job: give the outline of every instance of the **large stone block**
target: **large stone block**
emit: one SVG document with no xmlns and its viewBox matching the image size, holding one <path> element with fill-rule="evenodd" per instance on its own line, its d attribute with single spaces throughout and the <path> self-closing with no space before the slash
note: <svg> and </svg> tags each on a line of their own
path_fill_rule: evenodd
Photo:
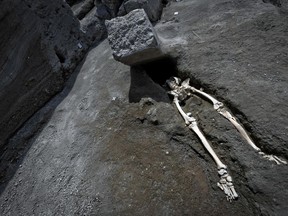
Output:
<svg viewBox="0 0 288 216">
<path fill-rule="evenodd" d="M 153 60 L 162 56 L 163 55 L 160 47 L 157 35 L 144 10 L 142 9 L 135 9 L 125 16 L 115 18 L 109 21 L 105 21 L 108 33 L 108 39 L 111 47 L 113 51 L 113 55 L 116 60 L 128 65 L 134 65 Z"/>
</svg>

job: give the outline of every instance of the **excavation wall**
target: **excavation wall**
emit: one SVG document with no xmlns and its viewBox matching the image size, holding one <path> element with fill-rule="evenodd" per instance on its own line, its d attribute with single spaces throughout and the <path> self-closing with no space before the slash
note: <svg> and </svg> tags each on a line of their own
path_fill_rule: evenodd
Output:
<svg viewBox="0 0 288 216">
<path fill-rule="evenodd" d="M 5 0 L 0 2 L 0 25 L 1 29 L 0 36 L 1 39 L 0 44 L 1 53 L 0 60 L 0 99 L 1 103 L 0 110 L 0 149 L 6 139 L 37 110 L 54 95 L 62 89 L 65 78 L 74 69 L 85 53 L 87 49 L 87 41 L 80 31 L 80 26 L 78 20 L 74 18 L 71 9 L 65 2 L 58 0 L 52 2 L 42 1 L 11 1 Z"/>
</svg>

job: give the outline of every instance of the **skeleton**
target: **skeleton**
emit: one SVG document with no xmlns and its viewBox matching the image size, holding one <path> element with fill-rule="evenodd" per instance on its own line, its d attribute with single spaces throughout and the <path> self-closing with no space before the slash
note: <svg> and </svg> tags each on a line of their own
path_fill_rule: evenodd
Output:
<svg viewBox="0 0 288 216">
<path fill-rule="evenodd" d="M 226 165 L 222 163 L 201 131 L 197 125 L 196 119 L 192 115 L 191 113 L 185 113 L 181 107 L 179 102 L 183 101 L 193 94 L 198 94 L 212 102 L 214 109 L 220 114 L 230 121 L 234 125 L 241 135 L 247 142 L 250 146 L 262 156 L 268 160 L 276 162 L 276 164 L 287 164 L 287 162 L 274 155 L 267 155 L 258 148 L 253 141 L 249 136 L 244 128 L 239 124 L 234 116 L 230 112 L 226 110 L 223 104 L 208 94 L 189 85 L 190 79 L 183 80 L 182 84 L 180 78 L 173 77 L 166 81 L 171 90 L 169 94 L 173 95 L 174 99 L 173 100 L 179 112 L 183 118 L 188 128 L 194 131 L 200 139 L 202 143 L 214 160 L 217 166 L 220 179 L 217 185 L 226 194 L 227 200 L 231 201 L 238 198 L 238 195 L 233 185 L 232 178 L 228 173 Z"/>
</svg>

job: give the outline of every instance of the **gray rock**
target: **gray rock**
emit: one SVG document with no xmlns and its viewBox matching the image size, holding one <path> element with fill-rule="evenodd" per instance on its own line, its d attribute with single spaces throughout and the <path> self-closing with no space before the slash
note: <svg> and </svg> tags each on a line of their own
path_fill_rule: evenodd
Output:
<svg viewBox="0 0 288 216">
<path fill-rule="evenodd" d="M 126 0 L 121 6 L 118 13 L 119 16 L 124 15 L 132 11 L 133 10 L 143 8 L 151 21 L 153 22 L 159 20 L 162 12 L 163 6 L 161 0 Z"/>
<path fill-rule="evenodd" d="M 85 34 L 87 39 L 93 43 L 93 42 L 101 40 L 104 35 L 106 31 L 105 28 L 104 23 L 99 17 L 99 11 L 97 7 L 94 7 L 80 22 L 82 32 Z"/>
<path fill-rule="evenodd" d="M 110 19 L 112 18 L 108 8 L 106 7 L 108 6 L 106 6 L 102 4 L 103 5 L 100 5 L 96 7 L 97 9 L 96 8 L 97 17 L 98 17 L 103 20 Z"/>
<path fill-rule="evenodd" d="M 124 0 L 95 0 L 94 3 L 97 7 L 101 5 L 105 5 L 107 8 L 110 14 L 110 16 L 115 17 L 117 16 L 117 13 L 123 1 Z"/>
<path fill-rule="evenodd" d="M 111 14 L 114 18 L 115 16 L 116 18 L 117 12 L 123 0 L 102 0 L 103 4 L 104 4 L 108 7 L 111 12 Z"/>
<path fill-rule="evenodd" d="M 105 21 L 108 33 L 108 39 L 111 47 L 113 51 L 113 55 L 116 60 L 128 65 L 133 65 L 153 60 L 153 59 L 161 57 L 162 53 L 159 44 L 157 36 L 152 25 L 143 9 L 137 9 L 124 16 L 115 18 L 109 21 Z"/>
<path fill-rule="evenodd" d="M 280 11 L 285 12 L 287 12 L 288 10 L 288 1 L 286 0 L 262 0 L 266 3 L 270 3 L 280 8 Z"/>
<path fill-rule="evenodd" d="M 76 3 L 73 7 L 72 5 L 72 10 L 75 16 L 80 20 L 84 18 L 89 12 L 90 11 L 92 10 L 95 5 L 94 6 L 94 1 L 92 0 L 86 0 L 81 2 L 77 4 Z"/>
<path fill-rule="evenodd" d="M 66 0 L 67 3 L 71 6 L 77 3 L 78 0 Z"/>
<path fill-rule="evenodd" d="M 1 28 L 6 30 L 0 32 L 1 43 L 0 44 L 1 53 L 0 60 L 0 102 L 0 148 L 2 148 L 7 138 L 13 133 L 33 114 L 54 95 L 61 90 L 65 79 L 74 69 L 84 55 L 88 47 L 86 39 L 80 29 L 78 20 L 73 15 L 71 10 L 66 2 L 56 0 L 52 2 L 48 2 L 44 0 L 35 1 L 31 0 L 22 1 L 18 0 L 12 1 L 6 0 L 0 2 L 0 24 Z"/>
<path fill-rule="evenodd" d="M 123 16 L 127 14 L 126 10 L 125 9 L 124 4 L 122 4 L 119 9 L 117 15 L 118 16 Z"/>
</svg>

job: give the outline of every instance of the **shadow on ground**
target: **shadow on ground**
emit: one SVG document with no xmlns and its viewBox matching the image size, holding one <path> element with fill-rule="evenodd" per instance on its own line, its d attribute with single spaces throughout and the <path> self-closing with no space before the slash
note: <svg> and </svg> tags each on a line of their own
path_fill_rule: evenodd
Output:
<svg viewBox="0 0 288 216">
<path fill-rule="evenodd" d="M 48 122 L 57 106 L 64 100 L 71 90 L 84 63 L 87 56 L 87 53 L 84 58 L 77 67 L 66 82 L 62 91 L 56 95 L 49 101 L 39 110 L 26 121 L 5 144 L 1 152 L 0 159 L 0 196 L 4 190 L 5 190 L 6 186 L 13 177 L 14 176 L 30 148 Z"/>
</svg>

